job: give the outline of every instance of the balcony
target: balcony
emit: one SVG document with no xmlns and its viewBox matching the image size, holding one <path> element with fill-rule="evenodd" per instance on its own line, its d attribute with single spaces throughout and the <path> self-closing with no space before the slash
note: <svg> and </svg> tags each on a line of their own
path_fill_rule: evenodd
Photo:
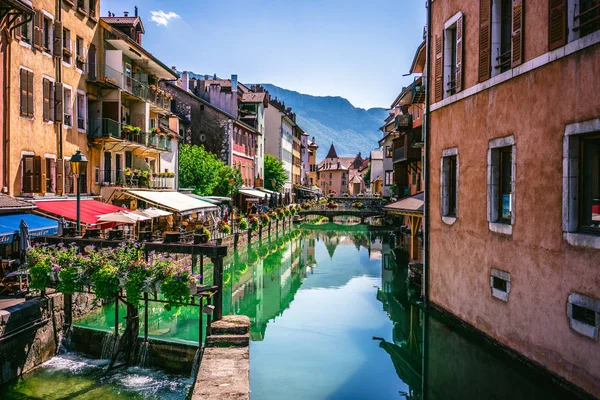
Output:
<svg viewBox="0 0 600 400">
<path fill-rule="evenodd" d="M 103 75 L 101 72 L 99 77 L 95 77 L 94 74 L 89 74 L 88 79 L 104 86 L 116 88 L 120 88 L 130 95 L 136 98 L 149 103 L 154 106 L 163 110 L 170 111 L 170 99 L 166 94 L 160 93 L 158 88 L 143 81 L 127 75 L 107 65 L 103 65 Z M 96 65 L 91 63 L 88 67 L 88 71 L 95 71 Z"/>
<path fill-rule="evenodd" d="M 104 139 L 128 142 L 124 145 L 127 147 L 140 147 L 142 146 L 156 149 L 159 151 L 172 151 L 171 138 L 155 133 L 150 133 L 142 132 L 128 125 L 124 125 L 114 120 L 107 118 L 99 118 L 101 119 L 90 120 L 90 130 L 88 134 L 89 138 L 97 142 L 101 141 Z"/>
<path fill-rule="evenodd" d="M 413 146 L 421 141 L 420 133 L 421 135 L 420 129 L 413 129 L 400 136 L 400 137 L 394 140 L 393 163 L 409 161 L 407 162 L 417 161 L 421 159 L 421 148 Z"/>
<path fill-rule="evenodd" d="M 109 187 L 114 186 L 128 188 L 140 188 L 163 189 L 174 190 L 175 186 L 175 176 L 171 173 L 149 173 L 145 176 L 141 173 L 127 173 L 123 170 L 117 169 L 107 169 L 103 170 L 99 170 L 99 176 L 96 176 L 96 181 L 102 183 L 102 186 Z"/>
<path fill-rule="evenodd" d="M 395 123 L 394 121 L 395 128 L 399 131 L 405 131 L 412 128 L 412 115 L 408 114 L 400 114 L 395 117 Z"/>
</svg>

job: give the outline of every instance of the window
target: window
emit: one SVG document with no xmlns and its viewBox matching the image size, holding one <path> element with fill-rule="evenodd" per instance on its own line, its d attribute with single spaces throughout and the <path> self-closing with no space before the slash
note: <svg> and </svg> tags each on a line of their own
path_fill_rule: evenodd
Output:
<svg viewBox="0 0 600 400">
<path fill-rule="evenodd" d="M 20 73 L 20 89 L 21 93 L 20 98 L 20 110 L 21 116 L 32 117 L 34 116 L 33 87 L 33 72 L 23 68 L 21 68 Z"/>
<path fill-rule="evenodd" d="M 441 172 L 441 214 L 445 223 L 453 223 L 453 219 L 445 219 L 444 217 L 457 218 L 458 200 L 458 177 L 459 175 L 458 152 L 457 148 L 445 149 L 442 154 Z"/>
<path fill-rule="evenodd" d="M 521 64 L 523 60 L 523 0 L 480 0 L 479 31 L 479 83 Z"/>
<path fill-rule="evenodd" d="M 508 301 L 508 297 L 510 290 L 510 273 L 502 271 L 495 269 L 491 270 L 490 280 L 491 292 L 492 296 L 499 299 L 504 301 Z"/>
<path fill-rule="evenodd" d="M 495 231 L 499 233 L 512 234 L 512 224 L 514 223 L 515 161 L 515 155 L 514 136 L 504 137 L 490 141 L 488 152 L 488 220 L 490 223 L 490 230 Z"/>
<path fill-rule="evenodd" d="M 49 193 L 55 193 L 56 171 L 56 160 L 52 158 L 46 158 L 45 160 L 46 182 L 46 186 L 45 190 Z"/>
<path fill-rule="evenodd" d="M 63 28 L 63 60 L 66 64 L 71 65 L 72 61 L 72 57 L 71 42 L 70 30 L 69 29 Z"/>
<path fill-rule="evenodd" d="M 22 182 L 21 193 L 42 193 L 42 157 L 31 155 L 23 155 L 22 160 Z"/>
<path fill-rule="evenodd" d="M 600 131 L 598 133 L 582 137 L 580 141 L 579 157 L 582 170 L 580 175 L 579 192 L 580 205 L 579 220 L 579 230 L 600 233 Z"/>
<path fill-rule="evenodd" d="M 441 101 L 442 99 L 462 90 L 462 85 L 463 31 L 463 16 L 460 11 L 444 23 L 444 30 L 439 34 L 435 35 L 434 42 L 435 57 L 434 62 L 434 84 L 435 102 Z M 487 0 L 480 0 L 484 2 Z"/>
<path fill-rule="evenodd" d="M 598 333 L 600 326 L 600 300 L 576 293 L 571 293 L 568 298 L 567 311 L 570 321 L 570 327 L 576 332 L 595 340 L 599 339 Z"/>
<path fill-rule="evenodd" d="M 85 12 L 85 0 L 77 0 L 77 6 L 79 11 Z"/>
<path fill-rule="evenodd" d="M 50 49 L 52 44 L 51 33 L 52 25 L 52 21 L 48 18 L 44 16 L 43 18 L 42 35 L 42 45 L 44 50 L 50 53 Z"/>
<path fill-rule="evenodd" d="M 67 127 L 73 127 L 72 117 L 73 119 L 73 105 L 72 92 L 70 88 L 64 87 L 63 101 L 64 111 L 64 125 Z"/>
<path fill-rule="evenodd" d="M 457 51 L 456 41 L 457 33 L 457 28 L 455 23 L 444 31 L 444 72 L 445 92 L 444 97 L 454 94 L 456 90 L 456 73 Z"/>
<path fill-rule="evenodd" d="M 24 42 L 31 44 L 32 32 L 32 21 L 30 20 L 23 24 L 20 28 L 20 39 Z"/>
<path fill-rule="evenodd" d="M 97 0 L 89 0 L 89 15 L 91 18 L 95 18 L 96 14 L 96 8 Z"/>
<path fill-rule="evenodd" d="M 393 171 L 386 171 L 385 174 L 385 184 L 386 186 L 390 186 L 393 185 Z"/>
<path fill-rule="evenodd" d="M 43 78 L 42 83 L 43 83 L 42 87 L 43 107 L 43 119 L 45 122 L 54 121 L 54 97 L 55 93 L 54 88 L 54 83 L 47 78 Z"/>
<path fill-rule="evenodd" d="M 85 94 L 81 92 L 77 91 L 77 128 L 80 130 L 85 130 L 86 128 L 86 105 Z"/>
<path fill-rule="evenodd" d="M 82 71 L 84 70 L 84 66 L 85 62 L 83 44 L 83 40 L 82 38 L 77 36 L 76 39 L 76 68 Z"/>
<path fill-rule="evenodd" d="M 386 146 L 385 148 L 386 156 L 384 157 L 388 158 L 392 158 L 393 156 L 392 150 L 392 146 Z"/>
<path fill-rule="evenodd" d="M 579 8 L 580 12 L 574 16 L 576 27 L 575 25 L 574 30 L 579 31 L 579 38 L 590 34 L 600 29 L 600 1 L 596 0 L 579 0 Z"/>
</svg>

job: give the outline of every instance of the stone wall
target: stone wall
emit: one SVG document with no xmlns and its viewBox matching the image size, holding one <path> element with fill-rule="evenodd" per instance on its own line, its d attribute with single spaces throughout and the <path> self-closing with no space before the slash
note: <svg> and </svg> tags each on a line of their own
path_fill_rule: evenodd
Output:
<svg viewBox="0 0 600 400">
<path fill-rule="evenodd" d="M 56 354 L 62 340 L 65 323 L 65 295 L 56 293 L 43 298 L 36 298 L 0 311 L 0 384 L 7 382 L 32 369 L 51 358 Z M 72 296 L 73 300 L 72 306 L 73 318 L 80 316 L 97 306 L 94 296 L 89 294 L 77 294 Z"/>
</svg>

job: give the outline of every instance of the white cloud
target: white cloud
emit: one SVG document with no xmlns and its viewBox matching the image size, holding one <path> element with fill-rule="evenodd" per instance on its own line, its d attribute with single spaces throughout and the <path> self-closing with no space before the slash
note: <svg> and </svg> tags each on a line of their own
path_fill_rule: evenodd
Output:
<svg viewBox="0 0 600 400">
<path fill-rule="evenodd" d="M 163 25 L 163 26 L 167 26 L 169 22 L 173 19 L 177 19 L 181 17 L 180 16 L 174 12 L 170 12 L 166 13 L 164 11 L 160 10 L 158 11 L 150 11 L 151 15 L 150 20 L 156 22 L 158 26 Z"/>
</svg>

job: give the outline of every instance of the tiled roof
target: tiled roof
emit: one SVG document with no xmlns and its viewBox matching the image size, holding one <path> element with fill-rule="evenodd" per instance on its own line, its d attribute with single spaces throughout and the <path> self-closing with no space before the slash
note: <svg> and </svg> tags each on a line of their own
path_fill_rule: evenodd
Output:
<svg viewBox="0 0 600 400">
<path fill-rule="evenodd" d="M 123 16 L 119 17 L 101 17 L 102 20 L 109 24 L 114 25 L 129 25 L 134 26 L 140 21 L 140 17 L 131 16 L 133 17 L 126 17 Z"/>
<path fill-rule="evenodd" d="M 326 157 L 327 158 L 338 158 L 337 153 L 333 144 L 333 142 L 330 148 Z"/>
<path fill-rule="evenodd" d="M 249 93 L 244 93 L 242 97 L 242 102 L 255 103 L 259 103 L 265 101 L 265 100 L 267 93 L 263 92 L 264 93 L 260 93 L 248 92 Z"/>
<path fill-rule="evenodd" d="M 0 212 L 4 209 L 31 209 L 35 207 L 32 203 L 22 200 L 14 198 L 4 194 L 0 194 Z"/>
</svg>

